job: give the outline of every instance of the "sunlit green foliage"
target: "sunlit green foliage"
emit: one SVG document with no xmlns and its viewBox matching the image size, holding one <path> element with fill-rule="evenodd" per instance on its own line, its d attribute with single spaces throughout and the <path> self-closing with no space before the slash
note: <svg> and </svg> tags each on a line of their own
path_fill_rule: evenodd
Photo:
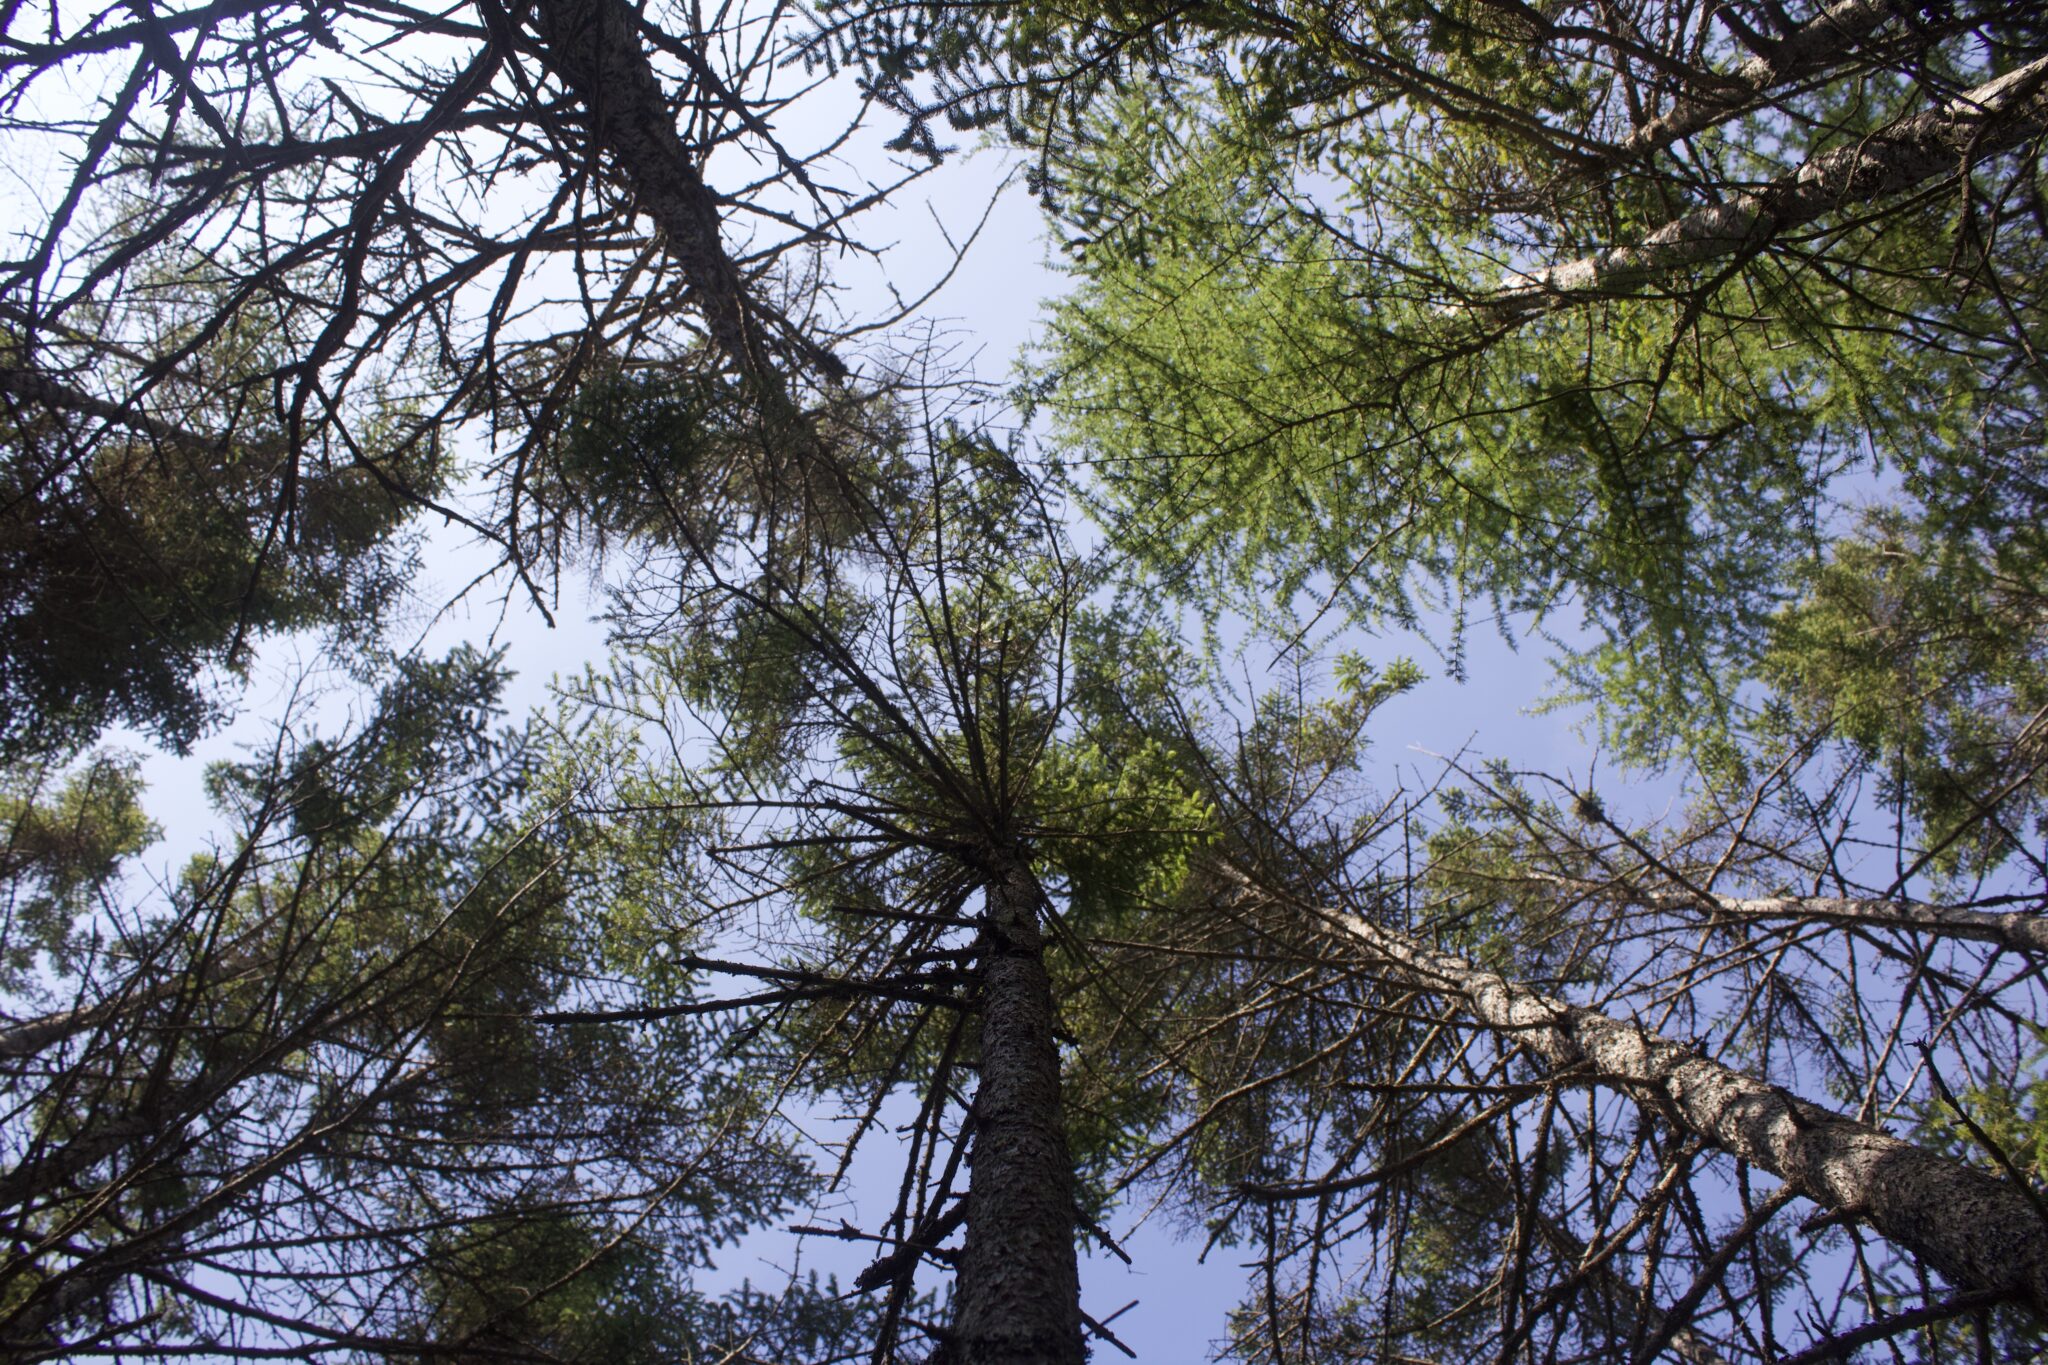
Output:
<svg viewBox="0 0 2048 1365">
<path fill-rule="evenodd" d="M 1726 762 L 1777 613 L 1797 597 L 1874 487 L 1899 487 L 1928 535 L 1959 545 L 1988 525 L 2039 521 L 2038 428 L 2044 238 L 2038 218 L 1983 207 L 2038 200 L 2028 156 L 1986 158 L 1957 193 L 1878 202 L 1870 211 L 1629 274 L 1557 311 L 1496 305 L 1546 268 L 1644 241 L 1691 210 L 1724 205 L 1928 106 L 1928 90 L 1967 88 L 2039 54 L 2039 21 L 1997 4 L 1881 32 L 1912 65 L 1822 60 L 1814 78 L 1737 94 L 1716 74 L 1775 47 L 1732 11 L 1647 10 L 1628 20 L 1600 8 L 1394 2 L 1349 6 L 1030 4 L 830 7 L 827 43 L 911 119 L 908 140 L 935 149 L 932 119 L 1003 124 L 1030 153 L 1078 288 L 1054 307 L 1031 387 L 1085 498 L 1129 554 L 1200 609 L 1283 616 L 1300 606 L 1421 629 L 1458 669 L 1467 621 L 1565 640 L 1564 691 L 1601 703 L 1608 735 L 1626 758 L 1663 762 L 1685 748 Z M 1802 40 L 1856 48 L 1848 33 Z M 1691 131 L 1658 136 L 1667 116 Z"/>
<path fill-rule="evenodd" d="M 1837 295 L 1769 259 L 1715 285 L 1710 298 L 1615 300 L 1517 326 L 1484 325 L 1460 302 L 1488 288 L 1506 246 L 1427 209 L 1450 171 L 1417 147 L 1385 149 L 1362 184 L 1281 139 L 1240 94 L 1193 90 L 1176 106 L 1129 96 L 1089 124 L 1075 155 L 1078 290 L 1055 308 L 1037 391 L 1070 463 L 1089 476 L 1094 508 L 1148 567 L 1208 603 L 1252 611 L 1329 600 L 1355 616 L 1415 624 L 1453 619 L 1452 654 L 1466 613 L 1588 629 L 1594 640 L 1577 676 L 1618 705 L 1617 733 L 1643 757 L 1668 752 L 1670 716 L 1726 717 L 1739 678 L 1839 519 L 1847 475 L 1903 467 L 1942 506 L 1987 494 L 1951 471 L 1954 445 L 1973 410 L 1988 401 L 2015 415 L 1966 356 L 1927 356 L 1892 316 L 1934 297 L 1908 275 L 1882 299 Z M 1867 244 L 1867 260 L 1898 249 L 1885 238 Z"/>
<path fill-rule="evenodd" d="M 1806 592 L 1776 623 L 1761 672 L 1783 702 L 1782 724 L 1788 732 L 1829 732 L 1849 742 L 1882 782 L 1881 799 L 1911 815 L 1938 849 L 1942 868 L 1993 866 L 2014 852 L 2038 846 L 2044 815 L 2040 766 L 2048 747 L 2048 579 L 2038 521 L 2016 522 L 2007 536 L 1952 538 L 1896 512 L 1875 512 L 1808 574 Z"/>
</svg>

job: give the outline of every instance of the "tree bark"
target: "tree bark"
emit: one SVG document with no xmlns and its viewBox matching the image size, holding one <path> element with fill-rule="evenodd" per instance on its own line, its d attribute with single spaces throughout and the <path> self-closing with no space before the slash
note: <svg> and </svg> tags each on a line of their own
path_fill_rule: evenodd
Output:
<svg viewBox="0 0 2048 1365">
<path fill-rule="evenodd" d="M 744 278 L 722 242 L 719 201 L 703 178 L 696 156 L 678 134 L 673 113 L 641 40 L 639 15 L 622 0 L 538 0 L 533 11 L 549 65 L 582 105 L 591 137 L 613 160 L 639 204 L 661 230 L 666 251 L 682 271 L 714 343 L 766 397 L 783 395 L 783 381 L 771 355 L 770 338 L 763 335 L 763 311 L 749 296 Z M 806 358 L 835 380 L 845 375 L 844 364 L 822 347 L 791 336 Z"/>
<path fill-rule="evenodd" d="M 1325 910 L 1317 913 L 1326 931 L 1415 986 L 1455 998 L 1481 1023 L 1522 1043 L 1553 1069 L 1589 1069 L 1601 1084 L 1618 1085 L 1680 1128 L 1774 1175 L 1803 1196 L 1834 1211 L 1865 1220 L 1886 1238 L 1915 1254 L 1959 1287 L 1998 1293 L 2048 1318 L 2048 1223 L 2028 1193 L 2007 1182 L 1801 1099 L 1790 1092 L 1725 1067 L 1683 1044 L 1614 1018 L 1549 997 L 1357 915 Z"/>
<path fill-rule="evenodd" d="M 1677 890 L 1644 891 L 1583 879 L 1534 873 L 1532 880 L 1577 889 L 1624 903 L 1750 920 L 1810 920 L 1989 943 L 2017 953 L 2048 955 L 2048 916 L 2033 912 L 1994 911 L 1970 906 L 1951 906 L 1905 899 L 1784 895 L 1748 898 Z"/>
<path fill-rule="evenodd" d="M 1715 912 L 1745 919 L 1805 919 L 1935 935 L 1994 944 L 2018 953 L 2048 954 L 2048 919 L 2032 913 L 2000 912 L 1911 901 L 1858 897 L 1819 897 L 1785 896 L 1746 898 L 1715 895 L 1710 908 Z M 1658 902 L 1698 904 L 1697 898 L 1674 892 L 1657 896 Z"/>
<path fill-rule="evenodd" d="M 1762 55 L 1754 56 L 1723 78 L 1720 86 L 1703 92 L 1680 93 L 1668 110 L 1642 124 L 1601 160 L 1611 165 L 1645 157 L 1756 106 L 1776 89 L 1828 70 L 1844 61 L 1871 35 L 1908 8 L 1897 0 L 1838 0 Z"/>
<path fill-rule="evenodd" d="M 967 1198 L 967 1233 L 959 1265 L 952 1359 L 960 1365 L 1079 1365 L 1087 1356 L 1081 1330 L 1072 1171 L 1065 1137 L 1052 998 L 1039 916 L 1042 893 L 1030 871 L 1017 866 L 987 887 L 981 943 L 983 983 L 979 1087 L 974 1103 L 973 1167 Z"/>
<path fill-rule="evenodd" d="M 1594 300 L 1638 293 L 1678 270 L 1736 253 L 1813 222 L 1844 205 L 1881 199 L 1967 166 L 1970 162 L 2014 147 L 2048 127 L 2048 57 L 1970 89 L 1947 104 L 1810 159 L 1793 174 L 1752 193 L 1744 193 L 1677 218 L 1634 245 L 1608 248 L 1579 259 L 1510 277 L 1504 287 L 1460 309 L 1495 323 L 1509 323 Z"/>
</svg>

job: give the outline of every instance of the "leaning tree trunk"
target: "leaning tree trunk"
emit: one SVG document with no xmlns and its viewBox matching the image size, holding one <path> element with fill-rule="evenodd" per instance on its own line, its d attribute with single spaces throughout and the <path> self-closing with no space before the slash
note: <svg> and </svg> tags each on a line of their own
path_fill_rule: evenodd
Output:
<svg viewBox="0 0 2048 1365">
<path fill-rule="evenodd" d="M 1999 1293 L 2048 1318 L 2048 1223 L 2026 1190 L 1819 1106 L 1706 1058 L 1693 1048 L 1609 1016 L 1546 996 L 1358 915 L 1319 910 L 1323 927 L 1384 969 L 1423 989 L 1456 999 L 1477 1020 L 1525 1045 L 1553 1069 L 1582 1068 L 1600 1083 L 1618 1085 L 1680 1128 L 1778 1177 L 1799 1194 L 1831 1210 L 1861 1219 L 1965 1289 Z"/>
<path fill-rule="evenodd" d="M 963 1365 L 1079 1365 L 1087 1357 L 1082 1337 L 1074 1234 L 1075 1212 L 1072 1171 L 1064 1131 L 1053 1005 L 1039 916 L 1042 893 L 1030 871 L 1017 867 L 986 889 L 986 917 L 980 944 L 983 977 L 979 1088 L 973 1106 L 974 1133 L 965 1243 L 959 1262 L 952 1359 Z"/>
<path fill-rule="evenodd" d="M 1775 92 L 1825 73 L 1850 60 L 1873 34 L 1893 20 L 1914 14 L 1911 6 L 1899 0 L 1837 0 L 1763 53 L 1750 58 L 1733 71 L 1680 92 L 1669 109 L 1639 126 L 1609 153 L 1593 157 L 1600 166 L 1619 166 L 1648 157 L 1721 122 L 1762 105 Z M 1908 49 L 1918 56 L 1941 35 L 1922 23 L 1915 23 Z"/>
<path fill-rule="evenodd" d="M 1812 158 L 1788 176 L 1689 213 L 1661 227 L 1636 244 L 1609 248 L 1573 261 L 1510 275 L 1503 288 L 1471 302 L 1468 310 L 1492 323 L 1508 323 L 1595 300 L 1635 293 L 1651 287 L 1678 270 L 1734 255 L 1810 224 L 1846 206 L 1884 199 L 1944 175 L 1956 174 L 1982 158 L 2025 145 L 2048 128 L 2048 57 L 1961 93 L 1946 104 Z"/>
<path fill-rule="evenodd" d="M 704 181 L 700 167 L 702 151 L 684 144 L 667 96 L 648 56 L 637 9 L 623 0 L 539 0 L 532 10 L 547 65 L 577 97 L 593 140 L 611 156 L 639 206 L 660 229 L 667 253 L 681 270 L 701 310 L 711 339 L 768 400 L 787 404 L 786 386 L 773 358 L 772 312 L 751 296 L 743 272 L 722 244 L 719 196 Z M 833 379 L 845 376 L 845 365 L 824 348 L 792 333 L 779 337 Z"/>
<path fill-rule="evenodd" d="M 1809 920 L 1989 943 L 2016 953 L 2048 955 L 2048 919 L 2034 912 L 2005 912 L 1900 899 L 1784 895 L 1752 898 L 1667 892 L 1645 898 L 1660 906 L 1701 908 L 1734 918 L 1753 920 Z"/>
</svg>

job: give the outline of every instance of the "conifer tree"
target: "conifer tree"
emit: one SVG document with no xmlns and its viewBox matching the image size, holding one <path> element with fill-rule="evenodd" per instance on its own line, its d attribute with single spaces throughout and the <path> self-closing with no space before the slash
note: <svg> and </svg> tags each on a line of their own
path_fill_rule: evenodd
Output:
<svg viewBox="0 0 2048 1365">
<path fill-rule="evenodd" d="M 1054 312 L 1032 388 L 1097 512 L 1146 566 L 1204 610 L 1290 605 L 1383 624 L 1451 617 L 1450 662 L 1466 618 L 1499 619 L 1516 639 L 1553 626 L 1571 643 L 1568 688 L 1607 700 L 1613 737 L 1639 758 L 1670 755 L 1675 736 L 1738 723 L 1740 682 L 1757 678 L 1775 610 L 1811 580 L 1874 477 L 1902 488 L 1901 512 L 1936 557 L 2000 555 L 2014 528 L 2039 523 L 2040 179 L 2047 44 L 2032 6 L 1570 6 L 1551 12 L 1512 4 L 1162 7 L 1016 4 L 834 7 L 818 43 L 863 67 L 933 153 L 939 114 L 1005 126 L 1029 148 L 1079 286 Z"/>
<path fill-rule="evenodd" d="M 645 1025 L 632 1036 L 536 1021 L 619 968 L 606 929 L 601 848 L 566 843 L 530 737 L 495 730 L 500 673 L 490 659 L 461 651 L 440 663 L 403 665 L 361 731 L 343 740 L 302 739 L 213 774 L 215 797 L 240 826 L 234 844 L 193 862 L 161 898 L 137 903 L 118 866 L 147 842 L 131 775 L 104 759 L 48 794 L 25 793 L 8 808 L 9 1024 L 0 1038 L 7 1172 L 0 1180 L 0 1336 L 14 1360 L 274 1356 L 279 1350 L 367 1359 L 657 1360 L 742 1342 L 758 1328 L 859 1340 L 864 1328 L 815 1286 L 717 1304 L 693 1290 L 689 1279 L 719 1243 L 804 1199 L 811 1177 L 760 1093 L 714 1065 L 725 1036 L 686 1018 Z"/>
<path fill-rule="evenodd" d="M 2032 6 L 1564 5 L 835 6 L 809 55 L 853 66 L 929 158 L 942 115 L 1026 137 L 1079 279 L 1034 363 L 1067 487 L 943 402 L 927 354 L 859 353 L 820 264 L 862 205 L 775 131 L 783 29 L 750 15 L 574 0 L 458 8 L 251 2 L 0 16 L 0 118 L 66 152 L 71 175 L 0 271 L 6 787 L 0 1341 L 25 1358 L 293 1352 L 351 1357 L 1077 1362 L 1116 1337 L 1090 1314 L 1075 1256 L 1122 1200 L 1154 1195 L 1253 1262 L 1228 1349 L 1243 1359 L 1818 1360 L 1882 1341 L 1926 1359 L 2029 1350 L 2048 1294 L 2033 1108 L 1993 1096 L 2041 1073 L 2040 489 L 2043 35 Z M 541 605 L 565 555 L 605 574 L 618 651 L 539 732 L 498 731 L 489 662 L 358 656 L 385 699 L 355 740 L 291 742 L 214 777 L 238 834 L 157 901 L 132 899 L 121 870 L 150 833 L 125 760 L 62 761 L 115 721 L 183 743 L 206 728 L 255 637 L 319 626 L 373 647 L 419 512 L 461 521 Z M 1411 665 L 1314 667 L 1320 625 L 1430 621 L 1452 666 L 1472 608 L 1520 626 L 1586 617 L 1570 670 L 1630 759 L 1689 760 L 1682 810 L 1645 818 L 1590 781 L 1453 760 L 1416 790 L 1372 785 L 1363 741 Z M 909 1164 L 880 1225 L 813 1231 L 874 1247 L 855 1284 L 703 1298 L 687 1273 L 727 1237 L 792 1209 L 817 1183 L 769 1117 L 779 1105 L 840 1105 L 857 1144 L 907 1098 Z M 1282 648 L 1291 686 L 1240 689 L 1186 631 L 1225 625 Z M 1075 550 L 1064 495 L 1098 516 L 1101 548 Z M 104 66 L 119 78 L 83 106 L 62 85 Z M 1890 506 L 1849 515 L 1872 472 Z"/>
</svg>

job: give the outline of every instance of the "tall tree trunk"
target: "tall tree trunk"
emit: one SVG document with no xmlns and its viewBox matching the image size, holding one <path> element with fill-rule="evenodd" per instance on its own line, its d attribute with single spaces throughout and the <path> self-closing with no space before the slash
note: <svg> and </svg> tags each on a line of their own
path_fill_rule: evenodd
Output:
<svg viewBox="0 0 2048 1365">
<path fill-rule="evenodd" d="M 751 296 L 741 270 L 722 244 L 719 199 L 702 178 L 699 150 L 686 145 L 641 37 L 639 12 L 623 0 L 538 0 L 532 11 L 548 65 L 577 96 L 593 140 L 611 156 L 639 206 L 660 228 L 667 253 L 679 266 L 703 315 L 712 340 L 768 400 L 787 403 L 784 380 L 771 353 L 778 338 L 767 334 L 778 319 L 766 305 Z M 834 355 L 790 328 L 779 339 L 833 379 L 844 377 L 846 368 Z M 709 72 L 699 64 L 697 79 L 704 82 Z"/>
<path fill-rule="evenodd" d="M 1732 72 L 1701 80 L 1697 88 L 1679 92 L 1668 110 L 1642 124 L 1618 144 L 1612 154 L 1596 158 L 1602 165 L 1617 165 L 1651 155 L 1724 120 L 1754 108 L 1787 85 L 1824 73 L 1849 60 L 1872 34 L 1893 19 L 1910 12 L 1911 7 L 1900 0 L 1836 0 L 1830 6 Z M 1937 35 L 1923 24 L 1916 26 L 1905 46 L 1917 53 L 1933 45 Z"/>
<path fill-rule="evenodd" d="M 1471 312 L 1491 323 L 1506 324 L 1554 310 L 1648 289 L 1683 268 L 1729 256 L 1811 223 L 1843 207 L 1883 199 L 1941 176 L 1957 174 L 1977 160 L 2022 145 L 2048 127 L 2048 57 L 1966 91 L 1944 105 L 1812 158 L 1792 173 L 1759 189 L 1696 210 L 1668 223 L 1634 245 L 1611 247 L 1573 261 L 1510 276 L 1503 287 L 1467 305 Z"/>
<path fill-rule="evenodd" d="M 1418 987 L 1457 999 L 1476 1019 L 1524 1044 L 1553 1068 L 1584 1068 L 1603 1084 L 1617 1084 L 1679 1128 L 1774 1175 L 1803 1196 L 1828 1208 L 1866 1221 L 1889 1240 L 1919 1256 L 1959 1287 L 2000 1293 L 2048 1317 L 2048 1222 L 2025 1190 L 1702 1057 L 1695 1049 L 1626 1022 L 1549 997 L 1357 915 L 1328 910 L 1312 912 L 1349 949 Z"/>
<path fill-rule="evenodd" d="M 984 974 L 980 1052 L 981 1078 L 973 1109 L 974 1134 L 965 1244 L 959 1264 L 953 1359 L 961 1365 L 1078 1365 L 1086 1359 L 1080 1320 L 1073 1178 L 1065 1137 L 1052 998 L 1039 911 L 1043 893 L 1029 870 L 1016 866 L 987 888 L 980 955 Z"/>
</svg>

